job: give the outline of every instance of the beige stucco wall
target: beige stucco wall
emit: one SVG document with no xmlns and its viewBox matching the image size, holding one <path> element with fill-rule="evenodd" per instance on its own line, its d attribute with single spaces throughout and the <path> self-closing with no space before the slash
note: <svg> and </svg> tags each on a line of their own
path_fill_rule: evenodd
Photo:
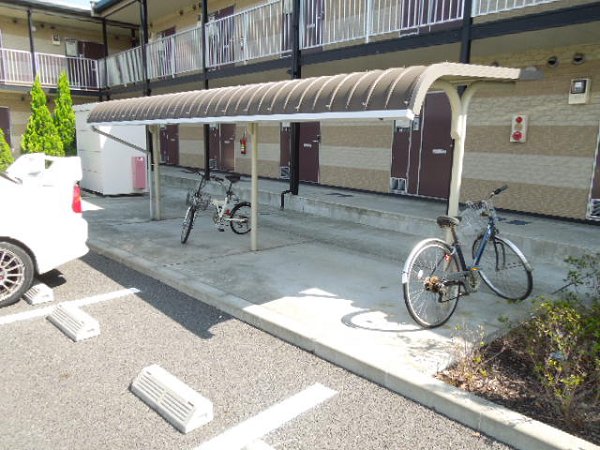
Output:
<svg viewBox="0 0 600 450">
<path fill-rule="evenodd" d="M 485 88 L 474 98 L 469 115 L 463 181 L 462 198 L 479 198 L 499 184 L 508 183 L 511 189 L 498 198 L 498 206 L 512 209 L 565 217 L 584 219 L 591 185 L 593 162 L 597 146 L 600 121 L 600 81 L 597 76 L 600 71 L 600 46 L 591 44 L 557 48 L 539 49 L 515 55 L 511 54 L 495 55 L 495 60 L 502 60 L 503 65 L 519 67 L 534 66 L 543 71 L 544 79 L 537 81 L 520 82 L 513 88 Z M 591 99 L 587 105 L 569 105 L 567 99 L 572 78 L 591 78 Z M 528 116 L 527 142 L 523 143 L 509 143 L 511 119 L 516 113 Z M 571 64 L 572 56 L 577 52 L 584 53 L 586 61 L 580 65 Z M 552 69 L 546 65 L 548 55 L 556 55 L 561 63 Z M 483 58 L 473 63 L 490 63 L 490 58 Z"/>
</svg>

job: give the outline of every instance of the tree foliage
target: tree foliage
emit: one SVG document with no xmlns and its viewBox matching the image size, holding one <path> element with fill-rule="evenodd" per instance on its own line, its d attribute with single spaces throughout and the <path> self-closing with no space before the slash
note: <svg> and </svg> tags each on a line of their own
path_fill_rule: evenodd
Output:
<svg viewBox="0 0 600 450">
<path fill-rule="evenodd" d="M 75 113 L 73 109 L 73 103 L 71 95 L 71 91 L 67 73 L 63 71 L 59 78 L 57 89 L 58 94 L 55 102 L 54 121 L 59 135 L 62 141 L 64 149 L 64 153 L 68 156 L 73 156 L 77 154 L 75 142 L 76 131 L 75 122 Z"/>
<path fill-rule="evenodd" d="M 44 153 L 51 156 L 64 156 L 64 147 L 47 104 L 47 99 L 38 76 L 36 78 L 31 91 L 31 109 L 32 113 L 29 119 L 25 133 L 22 138 L 21 147 L 23 153 Z"/>
<path fill-rule="evenodd" d="M 0 172 L 6 170 L 7 167 L 14 162 L 14 158 L 10 147 L 5 137 L 4 131 L 0 127 Z"/>
</svg>

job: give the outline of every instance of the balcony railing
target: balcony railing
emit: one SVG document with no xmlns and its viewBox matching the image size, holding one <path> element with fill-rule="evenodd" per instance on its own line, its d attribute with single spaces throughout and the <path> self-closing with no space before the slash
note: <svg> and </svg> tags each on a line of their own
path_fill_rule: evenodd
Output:
<svg viewBox="0 0 600 450">
<path fill-rule="evenodd" d="M 302 3 L 301 12 L 301 47 L 305 49 L 340 43 L 358 39 L 369 41 L 371 37 L 392 33 L 403 35 L 428 31 L 433 27 L 461 20 L 464 6 L 463 0 L 309 0 Z"/>
<path fill-rule="evenodd" d="M 392 35 L 400 36 L 431 31 L 437 27 L 458 26 L 463 16 L 464 0 L 301 0 L 300 19 L 300 49 L 308 49 L 360 40 L 368 41 L 379 36 Z M 147 75 L 143 70 L 142 47 L 137 47 L 97 60 L 39 53 L 35 54 L 36 69 L 44 86 L 55 86 L 61 71 L 67 71 L 72 88 L 90 90 L 142 82 L 147 76 L 150 80 L 171 77 L 202 70 L 202 26 L 149 42 L 146 47 Z M 291 50 L 292 0 L 270 0 L 265 3 L 204 24 L 207 67 L 212 69 L 227 65 L 243 63 L 259 59 L 287 56 Z M 0 84 L 31 85 L 33 81 L 31 52 L 0 48 Z M 540 4 L 555 2 L 561 0 L 473 0 L 472 16 L 480 16 L 508 10 L 516 10 Z"/>
<path fill-rule="evenodd" d="M 101 81 L 98 70 L 99 64 L 98 60 L 84 58 L 68 57 L 59 55 L 40 53 L 35 53 L 36 71 L 43 87 L 56 87 L 61 72 L 65 71 L 69 79 L 71 88 L 81 90 L 98 90 L 101 85 Z M 0 82 L 6 84 L 32 86 L 34 80 L 31 56 L 31 52 L 8 49 L 0 49 Z"/>
<path fill-rule="evenodd" d="M 531 6 L 559 1 L 560 0 L 474 0 L 473 3 L 472 15 L 473 17 L 496 13 L 505 11 L 521 9 Z"/>
<path fill-rule="evenodd" d="M 146 48 L 148 64 L 148 75 L 150 79 L 154 79 L 168 77 L 174 77 L 180 74 L 202 70 L 202 50 L 201 27 L 190 29 L 149 43 Z"/>
<path fill-rule="evenodd" d="M 248 9 L 227 17 L 211 21 L 205 25 L 206 37 L 207 67 L 212 68 L 228 64 L 237 63 L 265 57 L 279 56 L 291 50 L 291 10 L 288 5 L 289 1 L 273 0 L 265 4 Z"/>
<path fill-rule="evenodd" d="M 126 85 L 142 81 L 145 78 L 142 61 L 142 52 L 141 47 L 137 47 L 109 56 L 103 60 L 106 67 L 106 86 L 112 86 Z"/>
<path fill-rule="evenodd" d="M 0 49 L 0 56 L 1 60 L 0 69 L 0 81 L 5 84 L 24 85 L 31 86 L 34 80 L 31 56 L 31 52 L 8 49 Z"/>
</svg>

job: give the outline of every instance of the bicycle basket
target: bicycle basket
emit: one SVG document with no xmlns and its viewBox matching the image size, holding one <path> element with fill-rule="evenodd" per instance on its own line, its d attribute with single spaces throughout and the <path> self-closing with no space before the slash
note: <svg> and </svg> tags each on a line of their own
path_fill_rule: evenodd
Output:
<svg viewBox="0 0 600 450">
<path fill-rule="evenodd" d="M 211 199 L 211 198 L 210 194 L 203 192 L 201 192 L 199 196 L 196 197 L 196 205 L 197 209 L 203 211 L 207 209 L 210 203 Z"/>
<path fill-rule="evenodd" d="M 485 205 L 480 202 L 475 203 L 473 202 L 467 202 L 465 208 L 460 215 L 461 219 L 460 225 L 458 229 L 462 235 L 470 237 L 475 237 L 483 233 L 487 226 L 488 220 L 484 214 L 486 210 Z"/>
</svg>

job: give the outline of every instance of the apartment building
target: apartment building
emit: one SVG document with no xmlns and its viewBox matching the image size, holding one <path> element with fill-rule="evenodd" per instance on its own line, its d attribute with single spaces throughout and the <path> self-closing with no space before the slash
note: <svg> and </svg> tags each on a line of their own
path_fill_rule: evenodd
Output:
<svg viewBox="0 0 600 450">
<path fill-rule="evenodd" d="M 0 115 L 10 117 L 10 133 L 15 150 L 25 126 L 29 101 L 26 93 L 37 72 L 51 95 L 58 68 L 68 68 L 77 103 L 184 91 L 448 61 L 522 68 L 536 74 L 540 80 L 481 88 L 470 106 L 461 198 L 478 198 L 504 182 L 511 187 L 498 201 L 498 206 L 512 210 L 580 220 L 600 220 L 600 163 L 599 158 L 600 104 L 600 2 L 580 0 L 317 0 L 217 1 L 99 0 L 88 11 L 55 6 L 39 1 L 0 1 L 0 30 L 2 34 L 0 93 Z M 291 161 L 298 160 L 299 181 L 399 195 L 444 199 L 448 194 L 453 142 L 450 137 L 450 107 L 444 93 L 430 92 L 421 115 L 411 125 L 382 121 L 261 125 L 259 176 L 288 179 Z M 208 126 L 171 125 L 161 128 L 161 158 L 163 163 L 250 173 L 250 153 L 246 151 L 248 132 L 245 124 L 216 124 Z"/>
</svg>

